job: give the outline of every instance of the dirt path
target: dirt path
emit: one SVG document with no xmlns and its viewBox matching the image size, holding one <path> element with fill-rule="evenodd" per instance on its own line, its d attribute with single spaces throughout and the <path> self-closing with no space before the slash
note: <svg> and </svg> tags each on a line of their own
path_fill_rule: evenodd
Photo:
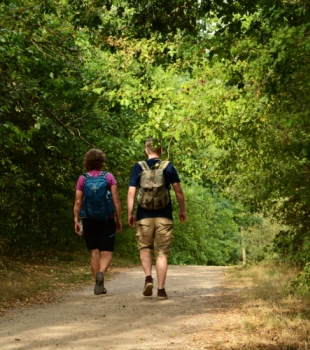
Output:
<svg viewBox="0 0 310 350">
<path fill-rule="evenodd" d="M 224 278 L 224 268 L 218 267 L 196 266 L 169 266 L 168 278 L 166 283 L 169 300 L 160 301 L 155 298 L 146 298 L 142 297 L 143 275 L 142 269 L 133 268 L 116 275 L 106 282 L 107 295 L 97 296 L 93 295 L 93 286 L 89 286 L 86 290 L 64 294 L 57 302 L 41 307 L 34 307 L 27 309 L 19 309 L 0 319 L 0 350 L 16 349 L 20 350 L 53 349 L 76 349 L 80 350 L 101 349 L 126 349 L 130 350 L 147 349 L 210 349 L 225 341 L 217 331 L 220 320 L 225 315 L 222 313 L 221 296 L 223 292 L 222 285 Z M 203 332 L 204 338 L 200 338 Z"/>
</svg>

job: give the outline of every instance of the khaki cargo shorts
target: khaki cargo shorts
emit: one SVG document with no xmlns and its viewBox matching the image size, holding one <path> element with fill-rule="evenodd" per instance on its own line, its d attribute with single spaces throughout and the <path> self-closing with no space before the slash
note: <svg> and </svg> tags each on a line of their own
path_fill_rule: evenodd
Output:
<svg viewBox="0 0 310 350">
<path fill-rule="evenodd" d="M 136 239 L 138 246 L 138 251 L 143 249 L 155 252 L 155 256 L 164 256 L 168 258 L 170 257 L 171 246 L 172 242 L 172 238 L 173 220 L 166 218 L 159 217 L 157 218 L 147 218 L 137 221 L 137 226 Z"/>
</svg>

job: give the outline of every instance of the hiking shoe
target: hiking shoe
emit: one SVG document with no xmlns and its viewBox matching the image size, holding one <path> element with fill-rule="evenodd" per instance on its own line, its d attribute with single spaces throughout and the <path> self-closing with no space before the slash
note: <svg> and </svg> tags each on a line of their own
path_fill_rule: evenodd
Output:
<svg viewBox="0 0 310 350">
<path fill-rule="evenodd" d="M 153 284 L 153 278 L 151 276 L 147 276 L 149 277 L 146 277 L 145 281 L 145 285 L 143 291 L 143 295 L 146 296 L 152 296 Z"/>
<path fill-rule="evenodd" d="M 165 291 L 165 288 L 161 288 L 163 289 L 158 289 L 157 294 L 157 299 L 162 300 L 167 299 L 168 297 Z"/>
<path fill-rule="evenodd" d="M 104 276 L 103 272 L 98 271 L 96 275 L 96 283 L 94 287 L 94 293 L 95 295 L 99 295 L 103 294 L 104 286 Z"/>
</svg>

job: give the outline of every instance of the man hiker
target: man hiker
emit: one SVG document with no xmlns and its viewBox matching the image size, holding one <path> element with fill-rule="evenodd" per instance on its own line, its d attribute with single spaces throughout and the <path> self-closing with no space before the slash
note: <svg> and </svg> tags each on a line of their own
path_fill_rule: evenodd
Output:
<svg viewBox="0 0 310 350">
<path fill-rule="evenodd" d="M 111 173 L 102 171 L 106 157 L 100 149 L 91 149 L 85 155 L 83 164 L 87 172 L 79 177 L 76 187 L 76 192 L 74 208 L 74 219 L 75 231 L 78 235 L 82 235 L 82 227 L 87 248 L 91 253 L 90 263 L 93 276 L 95 281 L 94 290 L 95 295 L 107 294 L 107 292 L 104 286 L 104 275 L 108 268 L 112 260 L 112 255 L 114 250 L 115 234 L 122 230 L 121 209 L 115 178 Z M 82 219 L 82 226 L 80 221 Z"/>
<path fill-rule="evenodd" d="M 168 161 L 164 161 L 160 160 L 162 149 L 159 140 L 150 137 L 146 142 L 146 146 L 145 151 L 148 158 L 145 162 L 139 162 L 134 165 L 130 180 L 127 199 L 128 209 L 128 222 L 131 227 L 136 227 L 136 238 L 140 254 L 140 258 L 145 275 L 145 283 L 143 291 L 143 295 L 148 297 L 152 296 L 153 287 L 152 268 L 152 252 L 154 251 L 156 259 L 156 270 L 158 286 L 157 299 L 167 299 L 167 295 L 165 289 L 165 283 L 167 272 L 172 240 L 173 219 L 172 214 L 172 205 L 169 190 L 172 185 L 180 208 L 179 219 L 183 224 L 186 220 L 185 201 L 178 174 L 174 166 Z M 138 205 L 136 219 L 133 213 L 135 196 L 138 187 Z"/>
</svg>

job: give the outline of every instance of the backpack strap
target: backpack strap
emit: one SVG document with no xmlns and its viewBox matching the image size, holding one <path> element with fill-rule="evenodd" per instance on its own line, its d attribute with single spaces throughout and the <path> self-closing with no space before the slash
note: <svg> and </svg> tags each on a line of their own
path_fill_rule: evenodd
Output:
<svg viewBox="0 0 310 350">
<path fill-rule="evenodd" d="M 83 186 L 83 189 L 85 187 L 86 179 L 91 177 L 90 174 L 86 173 L 82 175 L 85 179 Z"/>
<path fill-rule="evenodd" d="M 141 166 L 142 170 L 146 170 L 150 169 L 146 162 L 145 161 L 141 161 L 137 163 Z"/>
<path fill-rule="evenodd" d="M 82 175 L 85 179 L 88 178 L 93 177 L 88 173 L 86 173 Z M 104 171 L 98 176 L 100 176 L 107 177 L 105 176 L 109 173 L 105 171 Z"/>
<path fill-rule="evenodd" d="M 171 162 L 169 161 L 160 161 L 159 164 L 158 168 L 165 170 L 169 164 Z"/>
<path fill-rule="evenodd" d="M 146 161 L 141 161 L 137 163 L 141 166 L 142 170 L 155 169 L 161 169 L 165 170 L 168 165 L 169 165 L 170 161 L 163 161 L 159 160 L 159 162 L 155 163 L 151 168 L 147 165 Z"/>
<path fill-rule="evenodd" d="M 82 175 L 85 179 L 86 181 L 87 178 L 91 178 L 92 176 L 88 173 L 86 173 Z M 106 177 L 108 173 L 109 172 L 104 171 L 98 176 L 103 176 L 105 179 Z"/>
</svg>

